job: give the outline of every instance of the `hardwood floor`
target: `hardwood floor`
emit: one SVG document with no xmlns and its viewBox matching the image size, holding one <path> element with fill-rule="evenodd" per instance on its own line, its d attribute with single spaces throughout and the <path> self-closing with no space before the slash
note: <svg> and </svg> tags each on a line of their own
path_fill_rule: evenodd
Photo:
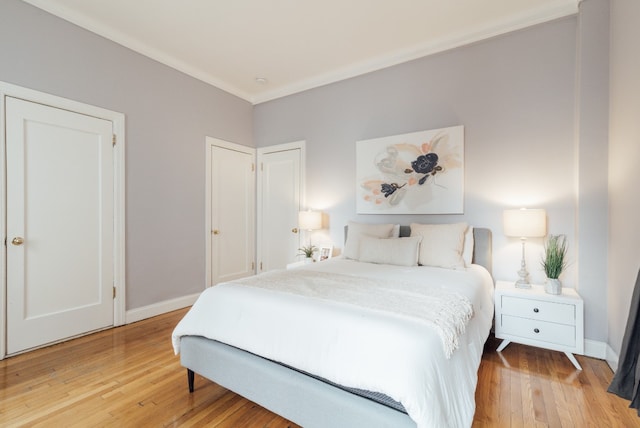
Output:
<svg viewBox="0 0 640 428">
<path fill-rule="evenodd" d="M 180 310 L 126 326 L 104 331 L 0 361 L 0 426 L 84 427 L 103 426 L 131 427 L 190 426 L 233 427 L 296 427 L 292 423 L 196 375 L 196 392 L 188 394 L 186 375 L 171 347 L 169 335 L 186 310 Z M 563 354 L 512 344 L 500 354 L 495 352 L 498 342 L 492 338 L 487 343 L 479 374 L 479 383 L 476 395 L 477 406 L 474 427 L 627 427 L 640 426 L 640 418 L 628 407 L 628 402 L 605 392 L 613 374 L 604 361 L 583 357 L 577 357 L 584 370 L 577 372 Z"/>
<path fill-rule="evenodd" d="M 584 370 L 578 371 L 563 353 L 511 343 L 502 353 L 494 352 L 501 341 L 491 337 L 486 344 L 480 367 L 478 386 L 476 390 L 476 410 L 473 427 L 640 427 L 640 420 L 635 410 L 628 408 L 629 402 L 606 392 L 614 373 L 605 361 L 581 356 L 575 356 Z"/>
</svg>

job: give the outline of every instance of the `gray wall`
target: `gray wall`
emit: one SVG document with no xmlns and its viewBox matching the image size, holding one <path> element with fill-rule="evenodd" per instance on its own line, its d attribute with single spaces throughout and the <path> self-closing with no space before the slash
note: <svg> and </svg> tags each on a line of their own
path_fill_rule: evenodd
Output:
<svg viewBox="0 0 640 428">
<path fill-rule="evenodd" d="M 615 352 L 619 354 L 630 307 L 631 297 L 640 264 L 640 254 L 638 247 L 640 240 L 640 201 L 637 196 L 640 188 L 640 170 L 637 165 L 640 158 L 640 128 L 637 121 L 640 115 L 640 59 L 638 52 L 638 40 L 640 40 L 640 3 L 636 0 L 613 0 L 611 4 L 611 63 L 610 112 L 609 190 L 610 205 L 608 295 L 608 325 L 609 343 Z"/>
<path fill-rule="evenodd" d="M 517 278 L 520 257 L 518 240 L 508 240 L 502 234 L 502 209 L 510 207 L 542 207 L 548 210 L 550 232 L 572 235 L 575 227 L 574 175 L 574 99 L 576 18 L 571 17 L 474 44 L 256 106 L 254 116 L 254 138 L 258 147 L 303 139 L 307 141 L 307 199 L 309 207 L 326 210 L 330 217 L 332 241 L 340 247 L 342 225 L 351 220 L 374 222 L 389 221 L 408 223 L 412 221 L 446 222 L 463 220 L 493 229 L 496 254 L 494 272 L 497 278 Z M 355 212 L 355 141 L 454 125 L 465 125 L 465 214 L 458 216 L 358 216 Z M 530 270 L 538 280 L 542 274 L 537 265 L 542 240 L 532 240 L 528 245 Z M 575 275 L 571 274 L 564 281 L 573 284 Z"/>
<path fill-rule="evenodd" d="M 608 155 L 609 41 L 609 0 L 583 0 L 579 6 L 577 42 L 577 48 L 576 141 L 577 184 L 576 193 L 577 207 L 576 216 L 578 236 L 576 266 L 578 270 L 578 278 L 579 290 L 585 302 L 586 313 L 585 326 L 587 337 L 606 342 L 607 336 L 606 318 L 607 304 L 607 251 L 608 229 L 607 187 L 608 173 L 607 161 Z"/>
<path fill-rule="evenodd" d="M 589 230 L 581 230 L 577 219 L 579 210 L 589 210 L 584 200 L 578 201 L 578 191 L 588 192 L 576 182 L 580 172 L 586 173 L 594 163 L 603 169 L 597 173 L 606 180 L 606 165 L 578 158 L 583 138 L 592 136 L 592 129 L 576 132 L 576 120 L 582 113 L 577 100 L 577 70 L 589 61 L 577 62 L 578 18 L 573 16 L 508 34 L 256 106 L 254 114 L 254 139 L 258 147 L 298 140 L 307 141 L 307 206 L 329 214 L 330 229 L 324 238 L 342 247 L 342 226 L 349 220 L 368 222 L 443 222 L 464 221 L 493 230 L 495 279 L 516 280 L 521 253 L 519 241 L 502 236 L 502 209 L 521 206 L 546 208 L 548 215 L 548 232 L 554 234 L 566 234 L 569 240 L 571 265 L 561 278 L 566 286 L 576 287 L 590 304 L 586 309 L 586 338 L 606 341 L 606 285 L 600 282 L 579 283 L 579 237 L 588 236 Z M 357 215 L 355 208 L 355 141 L 455 125 L 465 125 L 465 206 L 463 215 L 437 216 L 398 215 Z M 540 283 L 545 280 L 539 264 L 542 247 L 542 239 L 532 239 L 527 242 L 527 264 L 533 280 Z M 606 230 L 606 192 L 594 195 L 588 202 L 598 209 L 585 225 L 594 224 Z M 606 260 L 601 259 L 589 268 L 598 278 L 606 277 Z M 589 245 L 606 246 L 606 237 L 598 233 Z M 588 83 L 584 84 L 585 97 L 590 100 L 598 96 Z M 592 32 L 587 21 L 580 30 L 589 36 Z M 592 79 L 600 85 L 602 76 L 598 74 Z M 590 142 L 582 150 L 589 150 Z"/>
<path fill-rule="evenodd" d="M 0 5 L 0 80 L 126 114 L 126 248 L 127 310 L 202 291 L 205 284 L 204 227 L 205 135 L 252 146 L 252 104 L 185 75 L 18 0 L 1 0 Z"/>
</svg>

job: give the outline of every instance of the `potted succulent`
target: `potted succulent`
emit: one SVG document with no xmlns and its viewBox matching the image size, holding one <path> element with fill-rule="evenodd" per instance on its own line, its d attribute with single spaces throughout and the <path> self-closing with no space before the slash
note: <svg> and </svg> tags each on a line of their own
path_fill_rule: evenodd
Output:
<svg viewBox="0 0 640 428">
<path fill-rule="evenodd" d="M 305 257 L 305 261 L 309 263 L 313 261 L 313 254 L 319 249 L 315 246 L 310 244 L 311 245 L 300 247 L 298 250 L 301 252 L 297 255 L 304 255 Z"/>
<path fill-rule="evenodd" d="M 562 285 L 559 279 L 559 277 L 567 265 L 567 248 L 566 237 L 563 235 L 550 235 L 544 246 L 544 254 L 541 263 L 547 278 L 545 289 L 546 292 L 550 294 L 562 294 Z"/>
</svg>

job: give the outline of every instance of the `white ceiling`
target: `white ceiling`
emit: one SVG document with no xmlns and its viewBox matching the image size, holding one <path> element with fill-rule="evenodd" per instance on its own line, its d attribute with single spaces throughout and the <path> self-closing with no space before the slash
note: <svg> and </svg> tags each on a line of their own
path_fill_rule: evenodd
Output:
<svg viewBox="0 0 640 428">
<path fill-rule="evenodd" d="M 259 103 L 403 62 L 436 52 L 578 12 L 578 0 L 23 0 L 29 3 L 181 71 L 254 103 Z M 267 78 L 266 85 L 255 82 L 258 77 Z"/>
</svg>

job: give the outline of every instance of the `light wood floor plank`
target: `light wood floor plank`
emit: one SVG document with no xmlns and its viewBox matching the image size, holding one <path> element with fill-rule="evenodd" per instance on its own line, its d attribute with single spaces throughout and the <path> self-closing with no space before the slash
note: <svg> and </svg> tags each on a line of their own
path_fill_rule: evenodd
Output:
<svg viewBox="0 0 640 428">
<path fill-rule="evenodd" d="M 171 349 L 170 333 L 187 310 L 180 310 L 126 326 L 108 330 L 6 359 L 0 362 L 0 426 L 5 427 L 137 427 L 141 426 L 192 427 L 257 427 L 288 428 L 296 425 L 198 375 L 195 381 L 196 391 L 188 393 L 186 373 Z M 584 370 L 578 372 L 562 353 L 511 344 L 501 353 L 494 352 L 500 341 L 490 337 L 486 345 L 479 372 L 474 427 L 640 427 L 640 420 L 634 410 L 628 408 L 628 402 L 605 392 L 613 375 L 606 362 L 581 356 L 577 357 Z"/>
</svg>

